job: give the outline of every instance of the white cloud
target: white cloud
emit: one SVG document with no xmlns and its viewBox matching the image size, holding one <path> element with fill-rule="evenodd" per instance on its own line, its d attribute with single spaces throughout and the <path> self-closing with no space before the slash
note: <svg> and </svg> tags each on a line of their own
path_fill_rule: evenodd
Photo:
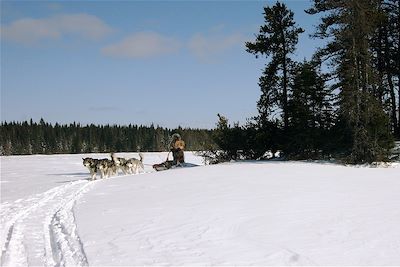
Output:
<svg viewBox="0 0 400 267">
<path fill-rule="evenodd" d="M 193 36 L 190 40 L 188 44 L 189 49 L 195 56 L 201 60 L 206 60 L 206 61 L 214 59 L 214 57 L 236 46 L 243 46 L 246 40 L 245 36 L 239 33 L 228 35 L 220 35 L 222 34 L 214 35 L 209 35 L 207 36 L 203 34 L 198 33 Z"/>
<path fill-rule="evenodd" d="M 237 33 L 229 35 L 217 34 L 213 30 L 213 33 L 207 35 L 198 33 L 194 35 L 187 41 L 182 41 L 153 32 L 139 32 L 127 37 L 119 42 L 102 48 L 101 51 L 104 55 L 125 58 L 148 58 L 177 52 L 183 46 L 187 48 L 194 55 L 199 59 L 203 61 L 211 61 L 228 50 L 234 47 L 241 46 L 243 47 L 246 40 L 247 40 L 243 34 Z"/>
<path fill-rule="evenodd" d="M 145 58 L 162 55 L 173 53 L 179 50 L 181 46 L 180 42 L 173 38 L 164 36 L 160 34 L 152 32 L 140 32 L 128 37 L 124 39 L 118 43 L 112 44 L 102 49 L 102 53 L 109 56 L 121 57 L 134 58 Z"/>
<path fill-rule="evenodd" d="M 87 39 L 97 40 L 107 35 L 113 31 L 113 29 L 96 16 L 85 14 L 66 14 L 62 15 L 57 15 L 47 18 L 38 19 L 28 18 L 20 19 L 13 22 L 8 25 L 1 25 L 1 34 L 3 38 L 19 43 L 26 44 L 31 44 L 46 40 L 53 40 L 60 39 L 67 36 L 76 36 Z"/>
</svg>

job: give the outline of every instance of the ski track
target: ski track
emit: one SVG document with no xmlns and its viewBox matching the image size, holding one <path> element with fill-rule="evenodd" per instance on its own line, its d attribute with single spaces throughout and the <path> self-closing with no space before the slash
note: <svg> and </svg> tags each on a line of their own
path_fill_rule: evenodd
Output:
<svg viewBox="0 0 400 267">
<path fill-rule="evenodd" d="M 49 190 L 43 193 L 24 199 L 17 200 L 12 203 L 2 203 L 0 212 L 1 218 L 1 256 L 1 266 L 25 266 L 29 265 L 42 266 L 88 266 L 87 259 L 82 244 L 78 235 L 73 208 L 76 202 L 83 194 L 91 189 L 94 183 L 84 180 L 79 180 Z"/>
</svg>

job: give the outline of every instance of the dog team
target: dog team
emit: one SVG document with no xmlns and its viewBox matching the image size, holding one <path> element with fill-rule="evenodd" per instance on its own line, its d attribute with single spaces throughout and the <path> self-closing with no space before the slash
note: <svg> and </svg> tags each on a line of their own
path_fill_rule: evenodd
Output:
<svg viewBox="0 0 400 267">
<path fill-rule="evenodd" d="M 140 171 L 144 171 L 143 158 L 143 154 L 139 153 L 140 159 L 132 158 L 128 159 L 117 157 L 114 153 L 110 153 L 111 160 L 106 158 L 102 159 L 97 159 L 86 157 L 88 158 L 83 158 L 83 165 L 89 169 L 91 177 L 91 180 L 96 180 L 96 176 L 99 171 L 102 179 L 107 177 L 118 175 L 118 171 L 121 170 L 125 174 L 136 174 L 140 172 Z"/>
</svg>

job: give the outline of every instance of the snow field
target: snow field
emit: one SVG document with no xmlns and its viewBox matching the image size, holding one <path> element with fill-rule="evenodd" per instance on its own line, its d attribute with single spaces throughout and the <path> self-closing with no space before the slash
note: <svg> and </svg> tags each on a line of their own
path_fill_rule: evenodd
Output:
<svg viewBox="0 0 400 267">
<path fill-rule="evenodd" d="M 88 181 L 89 172 L 82 164 L 82 157 L 105 158 L 106 154 L 1 157 L 1 264 L 5 266 L 34 266 L 177 265 L 400 265 L 400 166 L 385 168 L 346 167 L 330 164 L 295 162 L 243 162 L 171 170 L 155 173 L 150 166 L 165 160 L 168 153 L 144 153 L 145 173 L 137 175 L 124 175 L 96 181 Z M 185 153 L 186 161 L 201 165 L 202 159 L 190 153 Z M 118 156 L 137 157 L 137 153 L 118 153 Z"/>
<path fill-rule="evenodd" d="M 400 261 L 400 231 L 398 227 L 400 220 L 400 173 L 398 168 L 358 168 L 308 163 L 274 162 L 236 163 L 174 170 L 106 181 L 83 197 L 75 209 L 81 237 L 86 242 L 84 247 L 90 263 L 94 265 L 398 265 Z"/>
<path fill-rule="evenodd" d="M 76 231 L 75 219 L 72 212 L 72 208 L 76 200 L 94 184 L 85 181 L 76 181 L 65 185 L 54 188 L 43 193 L 30 198 L 7 205 L 2 205 L 1 215 L 2 251 L 1 260 L 3 265 L 8 266 L 47 265 L 45 266 L 85 265 L 85 256 L 81 254 L 80 241 Z"/>
<path fill-rule="evenodd" d="M 2 266 L 84 266 L 88 265 L 81 241 L 78 234 L 73 208 L 79 198 L 93 187 L 97 182 L 88 181 L 88 170 L 82 166 L 82 157 L 88 156 L 102 158 L 107 157 L 107 154 L 92 154 L 88 155 L 21 156 L 1 157 L 1 237 L 0 241 L 1 249 L 0 257 Z M 156 160 L 167 155 L 160 153 L 152 160 Z M 125 156 L 132 157 L 138 155 L 126 152 Z"/>
</svg>

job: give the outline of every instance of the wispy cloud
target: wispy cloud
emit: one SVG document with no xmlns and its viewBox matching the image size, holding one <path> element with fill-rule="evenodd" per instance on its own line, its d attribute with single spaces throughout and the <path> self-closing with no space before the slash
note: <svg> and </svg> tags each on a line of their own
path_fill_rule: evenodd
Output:
<svg viewBox="0 0 400 267">
<path fill-rule="evenodd" d="M 44 40 L 56 40 L 68 36 L 73 36 L 88 39 L 96 40 L 104 37 L 113 31 L 113 29 L 96 16 L 85 14 L 64 14 L 62 15 L 57 15 L 47 18 L 36 19 L 30 18 L 25 18 L 17 20 L 7 25 L 1 25 L 1 33 L 3 38 L 11 41 L 28 45 L 37 43 Z"/>
<path fill-rule="evenodd" d="M 181 43 L 177 39 L 170 37 L 164 36 L 160 34 L 153 32 L 140 32 L 132 35 L 126 38 L 119 42 L 105 47 L 101 50 L 104 55 L 112 56 L 116 57 L 139 58 L 147 58 L 157 56 L 164 55 L 172 53 L 177 52 L 181 46 Z"/>
<path fill-rule="evenodd" d="M 208 61 L 212 60 L 218 55 L 222 54 L 226 51 L 234 47 L 238 46 L 242 46 L 246 40 L 246 38 L 243 34 L 237 33 L 232 34 L 228 35 L 218 34 L 211 34 L 207 35 L 199 33 L 193 36 L 189 41 L 188 46 L 189 49 L 198 59 Z"/>
<path fill-rule="evenodd" d="M 209 35 L 199 33 L 195 34 L 189 39 L 185 41 L 180 40 L 153 32 L 140 32 L 129 36 L 117 43 L 109 45 L 101 49 L 101 51 L 104 55 L 123 58 L 130 58 L 134 59 L 139 58 L 147 58 L 174 53 L 185 47 L 199 60 L 206 61 L 214 60 L 216 56 L 217 56 L 236 46 L 243 46 L 244 42 L 247 40 L 243 34 L 238 33 L 227 35 L 221 34 L 217 34 L 213 31 Z"/>
</svg>

